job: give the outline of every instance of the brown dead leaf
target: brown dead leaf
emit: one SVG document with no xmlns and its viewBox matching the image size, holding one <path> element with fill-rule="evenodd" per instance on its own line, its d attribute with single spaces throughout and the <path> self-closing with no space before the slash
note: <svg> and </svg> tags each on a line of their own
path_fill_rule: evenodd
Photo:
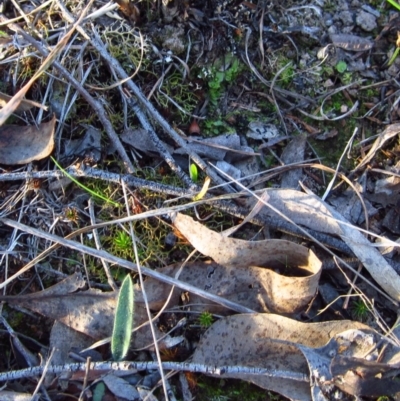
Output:
<svg viewBox="0 0 400 401">
<path fill-rule="evenodd" d="M 180 280 L 189 282 L 203 289 L 258 311 L 286 313 L 296 313 L 306 306 L 316 292 L 321 271 L 321 263 L 313 252 L 302 246 L 291 242 L 282 240 L 248 241 L 230 238 L 210 230 L 190 217 L 182 214 L 173 214 L 172 219 L 175 226 L 189 241 L 200 252 L 212 258 L 217 264 L 206 265 L 197 263 L 187 266 L 181 275 Z M 167 267 L 162 271 L 166 274 L 175 274 L 176 267 Z"/>
<path fill-rule="evenodd" d="M 202 337 L 192 359 L 193 363 L 205 364 L 215 366 L 238 366 L 259 367 L 279 371 L 302 373 L 308 376 L 309 370 L 306 358 L 295 344 L 302 344 L 309 347 L 323 347 L 334 335 L 350 329 L 358 329 L 373 333 L 370 328 L 358 322 L 344 321 L 334 321 L 308 324 L 277 315 L 271 314 L 240 314 L 221 319 L 213 324 Z M 295 380 L 281 377 L 270 377 L 239 373 L 224 375 L 224 377 L 237 378 L 249 381 L 263 388 L 277 392 L 293 400 L 311 401 L 310 383 Z"/>
<path fill-rule="evenodd" d="M 343 216 L 332 207 L 313 194 L 306 194 L 299 191 L 288 189 L 268 189 L 269 200 L 268 204 L 272 206 L 294 222 L 298 224 L 321 232 L 340 236 L 349 247 L 379 285 L 395 300 L 400 301 L 400 277 L 379 252 L 357 228 L 352 226 Z M 259 216 L 267 221 L 270 216 L 280 219 L 282 218 L 269 208 L 265 206 L 260 212 Z M 254 207 L 255 200 L 249 201 L 249 207 Z"/>
<path fill-rule="evenodd" d="M 79 349 L 84 348 L 89 345 L 82 343 L 84 337 L 79 334 L 75 335 L 67 329 L 72 329 L 93 339 L 100 340 L 111 336 L 118 293 L 114 292 L 103 293 L 97 290 L 92 289 L 85 291 L 75 292 L 85 287 L 85 282 L 80 273 L 76 273 L 43 291 L 29 295 L 0 297 L 2 300 L 22 306 L 54 320 L 67 326 L 64 336 L 68 336 L 70 340 L 66 346 L 59 349 L 55 356 L 57 361 L 68 353 L 72 346 Z M 152 350 L 153 338 L 148 324 L 133 333 L 132 348 L 138 348 L 147 347 Z M 137 302 L 135 307 L 133 327 L 137 328 L 149 320 L 144 304 Z M 165 347 L 165 342 L 170 338 L 159 331 L 157 327 L 154 327 L 157 338 L 165 337 L 165 341 L 160 341 L 159 345 L 161 349 Z M 58 341 L 65 341 L 65 338 L 57 338 L 58 334 L 52 332 L 51 342 L 55 347 Z M 55 329 L 60 329 L 60 325 L 54 325 Z M 65 363 L 65 360 L 60 362 Z"/>
<path fill-rule="evenodd" d="M 46 123 L 40 124 L 37 128 L 34 126 L 22 126 L 10 125 L 0 127 L 0 163 L 8 165 L 16 165 L 25 164 L 35 160 L 40 160 L 50 155 L 54 147 L 54 131 L 56 120 L 54 115 L 52 120 Z"/>
<path fill-rule="evenodd" d="M 85 283 L 80 273 L 76 273 L 70 276 L 46 290 L 30 295 L 5 297 L 8 302 L 15 303 L 49 318 L 59 321 L 72 328 L 93 338 L 98 339 L 110 336 L 113 325 L 114 312 L 116 303 L 116 293 L 103 293 L 93 289 L 76 293 L 75 292 L 83 287 Z"/>
<path fill-rule="evenodd" d="M 211 293 L 259 312 L 276 312 L 289 314 L 298 312 L 304 308 L 315 294 L 320 272 L 308 277 L 286 277 L 270 269 L 252 266 L 245 266 L 232 268 L 213 263 L 195 262 L 187 264 L 180 275 L 178 280 L 194 285 Z M 151 308 L 158 311 L 166 301 L 172 287 L 153 278 L 149 278 L 145 281 L 145 286 Z M 229 311 L 221 305 L 214 304 L 195 294 L 191 293 L 189 297 L 189 303 L 197 305 L 191 309 L 202 311 L 206 310 L 221 314 L 225 314 Z M 180 268 L 180 264 L 160 268 L 159 272 L 173 277 Z M 168 306 L 171 307 L 179 304 L 181 290 L 175 288 L 174 293 Z M 143 302 L 142 295 L 138 287 L 135 292 L 136 302 Z M 273 266 L 278 266 L 282 269 L 282 264 L 275 262 Z"/>
</svg>

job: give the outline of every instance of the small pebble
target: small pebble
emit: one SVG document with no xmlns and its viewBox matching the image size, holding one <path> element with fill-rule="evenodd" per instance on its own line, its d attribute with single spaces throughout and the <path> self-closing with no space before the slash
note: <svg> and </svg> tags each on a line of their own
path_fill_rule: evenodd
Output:
<svg viewBox="0 0 400 401">
<path fill-rule="evenodd" d="M 377 28 L 376 17 L 368 12 L 362 10 L 357 14 L 356 21 L 357 25 L 359 26 L 365 31 L 369 32 Z"/>
</svg>

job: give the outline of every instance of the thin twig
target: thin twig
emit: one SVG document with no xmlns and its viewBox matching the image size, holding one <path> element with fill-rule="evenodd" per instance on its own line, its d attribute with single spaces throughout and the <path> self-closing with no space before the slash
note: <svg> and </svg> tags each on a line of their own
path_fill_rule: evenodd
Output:
<svg viewBox="0 0 400 401">
<path fill-rule="evenodd" d="M 211 366 L 203 364 L 180 362 L 162 362 L 163 369 L 170 370 L 187 371 L 220 376 L 236 374 L 251 375 L 264 376 L 303 382 L 309 382 L 309 375 L 296 372 L 262 368 L 257 367 L 237 366 Z M 90 362 L 89 369 L 92 371 L 124 371 L 134 373 L 138 371 L 157 369 L 159 362 L 132 362 Z M 33 377 L 43 373 L 45 367 L 40 366 L 36 367 L 30 368 L 10 372 L 0 373 L 0 381 L 17 380 L 23 378 Z M 71 372 L 86 371 L 87 367 L 87 362 L 82 363 L 76 363 L 60 365 L 49 365 L 47 371 L 48 373 L 57 374 L 65 372 Z"/>
<path fill-rule="evenodd" d="M 219 175 L 214 172 L 207 164 L 204 160 L 189 148 L 188 148 L 186 143 L 173 129 L 169 124 L 159 113 L 142 92 L 138 86 L 130 79 L 126 83 L 126 84 L 136 97 L 142 106 L 150 115 L 165 131 L 179 146 L 183 148 L 199 167 L 205 171 L 208 176 L 216 183 L 220 184 L 224 184 L 224 182 Z M 90 40 L 91 43 L 103 58 L 110 64 L 120 77 L 122 79 L 130 78 L 117 60 L 111 56 L 102 42 L 97 32 L 93 29 L 93 37 L 89 36 L 83 27 L 79 26 L 78 25 L 77 30 L 86 40 Z M 74 20 L 64 5 L 61 0 L 57 0 L 65 18 L 72 24 Z M 228 188 L 233 192 L 232 188 Z"/>
<path fill-rule="evenodd" d="M 76 177 L 83 177 L 101 179 L 117 183 L 125 182 L 128 186 L 132 186 L 143 189 L 148 189 L 158 193 L 176 196 L 180 198 L 192 198 L 192 193 L 184 189 L 141 179 L 130 175 L 121 175 L 89 167 L 82 166 L 79 168 L 72 166 L 66 169 L 69 174 Z M 266 225 L 273 229 L 303 238 L 307 238 L 300 229 L 274 216 L 264 216 L 262 219 L 255 217 L 251 219 L 251 223 L 262 226 Z M 57 170 L 55 171 L 46 171 L 27 173 L 28 172 L 12 173 L 5 173 L 0 175 L 0 181 L 11 181 L 35 178 L 62 178 L 62 173 Z M 309 234 L 320 242 L 332 248 L 350 255 L 354 254 L 347 245 L 342 241 L 338 239 L 311 229 L 307 229 Z M 239 218 L 245 218 L 250 211 L 246 208 L 240 207 L 235 204 L 219 199 L 204 199 L 207 203 L 212 201 L 214 207 Z M 233 198 L 243 196 L 243 194 L 238 193 L 230 195 Z M 280 173 L 283 169 L 277 168 L 276 174 Z M 304 167 L 304 165 L 299 165 L 299 167 Z"/>
<path fill-rule="evenodd" d="M 120 140 L 107 116 L 107 114 L 101 103 L 93 98 L 86 89 L 82 87 L 81 83 L 74 78 L 65 67 L 55 60 L 53 64 L 69 82 L 85 99 L 94 110 L 113 144 L 125 164 L 127 171 L 131 173 L 135 171 L 135 169 L 128 156 Z M 28 34 L 16 24 L 8 24 L 8 27 L 14 31 L 19 33 L 45 57 L 47 57 L 49 53 L 42 44 Z M 9 21 L 2 15 L 0 15 L 0 21 L 5 22 Z"/>
<path fill-rule="evenodd" d="M 137 265 L 133 263 L 117 257 L 102 250 L 97 250 L 74 241 L 68 240 L 22 224 L 9 219 L 2 218 L 0 222 L 25 232 L 60 244 L 67 247 L 87 254 L 97 258 L 102 258 L 111 263 L 113 263 L 133 271 L 138 271 Z M 211 301 L 222 305 L 229 309 L 233 310 L 240 313 L 255 313 L 255 311 L 234 302 L 227 300 L 191 285 L 175 279 L 166 275 L 142 266 L 141 268 L 143 273 L 148 276 L 159 280 L 168 284 L 173 285 L 207 299 Z M 130 216 L 128 220 L 134 220 L 134 216 Z"/>
<path fill-rule="evenodd" d="M 153 342 L 158 364 L 158 368 L 161 377 L 164 394 L 166 401 L 169 401 L 165 375 L 163 370 L 160 352 L 157 339 L 157 335 L 155 330 L 149 305 L 148 301 L 147 294 L 144 283 L 144 278 L 142 272 L 142 268 L 138 252 L 137 244 L 132 222 L 129 222 L 130 232 L 137 269 L 139 276 L 139 280 L 142 291 L 143 298 L 152 336 Z M 122 184 L 126 210 L 128 216 L 131 215 L 127 196 L 126 185 L 123 181 Z"/>
</svg>

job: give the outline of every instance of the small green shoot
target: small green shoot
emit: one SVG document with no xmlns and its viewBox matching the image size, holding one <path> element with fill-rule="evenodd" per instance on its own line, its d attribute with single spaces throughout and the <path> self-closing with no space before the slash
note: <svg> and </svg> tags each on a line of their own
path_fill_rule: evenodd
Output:
<svg viewBox="0 0 400 401">
<path fill-rule="evenodd" d="M 198 181 L 198 170 L 196 164 L 192 163 L 190 165 L 190 176 L 191 180 L 195 183 Z"/>
<path fill-rule="evenodd" d="M 394 0 L 388 0 L 386 1 L 398 10 L 400 11 L 400 5 Z"/>
<path fill-rule="evenodd" d="M 198 319 L 200 324 L 203 328 L 208 328 L 212 325 L 213 321 L 213 317 L 211 313 L 207 311 L 201 313 Z"/>
<path fill-rule="evenodd" d="M 347 67 L 347 63 L 344 61 L 339 61 L 336 65 L 336 70 L 341 74 L 342 74 L 346 71 Z"/>
<path fill-rule="evenodd" d="M 110 203 L 117 207 L 120 205 L 116 202 L 115 202 L 108 198 L 102 196 L 102 195 L 95 192 L 91 190 L 82 184 L 72 176 L 64 169 L 61 166 L 52 156 L 50 156 L 55 165 L 61 170 L 66 177 L 67 177 L 77 185 L 92 195 L 101 199 L 105 201 L 106 202 Z"/>
<path fill-rule="evenodd" d="M 123 230 L 117 232 L 116 236 L 113 240 L 116 248 L 121 251 L 126 251 L 131 249 L 132 247 L 132 241 L 130 236 Z"/>
<path fill-rule="evenodd" d="M 115 316 L 111 344 L 111 350 L 114 361 L 121 361 L 126 355 L 128 351 L 131 339 L 134 307 L 134 293 L 132 281 L 129 273 L 125 278 L 120 289 Z"/>
<path fill-rule="evenodd" d="M 362 299 L 360 299 L 353 302 L 352 313 L 355 319 L 356 319 L 360 321 L 365 321 L 368 316 L 369 312 L 368 306 L 365 303 Z"/>
</svg>

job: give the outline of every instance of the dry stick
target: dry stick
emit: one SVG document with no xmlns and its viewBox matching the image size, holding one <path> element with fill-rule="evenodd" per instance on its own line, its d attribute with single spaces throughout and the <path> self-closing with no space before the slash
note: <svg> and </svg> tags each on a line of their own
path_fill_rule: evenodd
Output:
<svg viewBox="0 0 400 401">
<path fill-rule="evenodd" d="M 111 263 L 114 263 L 130 270 L 137 272 L 138 269 L 136 264 L 114 256 L 102 250 L 97 250 L 74 241 L 68 240 L 49 233 L 44 232 L 6 218 L 1 218 L 0 222 L 35 236 L 46 239 L 50 241 L 55 242 L 72 249 L 89 254 L 90 255 L 97 258 L 102 258 Z M 229 309 L 233 310 L 240 313 L 255 313 L 255 311 L 251 309 L 209 293 L 194 286 L 145 267 L 141 266 L 142 273 L 150 277 L 154 278 L 171 285 L 174 285 L 182 289 L 200 296 L 211 301 L 222 305 Z M 130 216 L 129 221 L 134 220 L 135 216 Z M 5 297 L 0 297 L 1 300 Z"/>
<path fill-rule="evenodd" d="M 252 375 L 272 377 L 302 382 L 309 382 L 310 380 L 307 374 L 290 371 L 243 366 L 211 366 L 203 364 L 180 362 L 163 362 L 162 365 L 164 370 L 176 370 L 222 376 L 235 374 Z M 89 370 L 94 371 L 125 371 L 134 373 L 145 370 L 153 370 L 158 368 L 158 362 L 136 362 L 126 361 L 124 362 L 90 362 Z M 29 368 L 16 371 L 0 373 L 0 381 L 17 380 L 23 378 L 33 377 L 43 373 L 45 367 L 40 366 Z M 87 362 L 83 363 L 75 363 L 60 365 L 49 365 L 47 368 L 47 373 L 56 374 L 67 372 L 87 371 Z"/>
<path fill-rule="evenodd" d="M 73 166 L 66 169 L 67 173 L 75 177 L 81 177 L 101 179 L 117 183 L 119 183 L 123 180 L 128 186 L 133 186 L 137 188 L 148 189 L 159 193 L 186 198 L 194 195 L 187 190 L 138 178 L 131 175 L 121 175 L 96 169 L 91 167 L 86 167 L 82 165 L 80 169 Z M 261 219 L 256 216 L 249 221 L 260 226 L 266 225 L 273 229 L 309 240 L 300 229 L 274 216 L 268 216 Z M 33 178 L 37 178 L 41 179 L 48 178 L 60 178 L 64 176 L 60 170 L 52 171 L 9 173 L 0 174 L 0 181 L 12 181 Z M 341 240 L 330 236 L 326 234 L 315 231 L 311 229 L 307 229 L 310 235 L 314 238 L 328 246 L 349 255 L 354 255 L 350 248 Z M 213 206 L 239 218 L 245 218 L 249 213 L 248 209 L 239 207 L 231 202 L 222 200 L 214 199 Z M 240 194 L 232 196 L 242 196 Z M 209 202 L 207 198 L 204 202 Z"/>
<path fill-rule="evenodd" d="M 150 327 L 150 330 L 152 335 L 154 347 L 158 364 L 158 368 L 160 375 L 162 383 L 164 394 L 166 401 L 169 401 L 168 393 L 165 375 L 163 370 L 159 346 L 158 347 L 157 335 L 155 331 L 146 291 L 145 289 L 143 276 L 142 271 L 142 267 L 139 258 L 137 245 L 136 236 L 134 232 L 132 222 L 130 222 L 129 225 L 136 265 L 139 276 L 139 281 L 141 288 Z M 130 216 L 130 211 L 126 188 L 126 185 L 123 181 L 122 185 L 127 215 Z"/>
<path fill-rule="evenodd" d="M 310 239 L 318 243 L 324 250 L 328 252 L 334 257 L 335 257 L 342 263 L 351 271 L 359 277 L 365 282 L 369 284 L 370 286 L 395 305 L 399 307 L 399 303 L 393 298 L 375 285 L 369 280 L 360 274 L 343 260 L 336 255 L 329 249 L 323 245 L 310 236 Z M 223 174 L 234 181 L 237 185 L 250 194 L 259 201 L 261 202 L 271 210 L 276 213 L 287 221 L 296 226 L 295 222 L 293 221 L 279 210 L 270 204 L 264 201 L 262 198 L 252 191 L 244 186 L 243 184 L 234 179 L 226 173 L 216 167 L 215 168 L 217 169 Z M 332 216 L 338 223 L 347 226 L 353 227 L 362 232 L 366 232 L 366 230 L 361 229 L 343 221 L 339 221 L 337 217 Z M 309 234 L 303 227 L 297 225 L 297 226 L 307 237 Z M 396 296 L 398 295 L 396 292 Z"/>
<path fill-rule="evenodd" d="M 77 81 L 59 62 L 55 61 L 52 63 L 77 91 L 81 94 L 94 110 L 113 144 L 118 152 L 126 167 L 128 172 L 133 173 L 135 169 L 130 160 L 120 140 L 107 116 L 107 114 L 101 103 L 93 98 L 86 89 L 83 88 L 79 81 Z M 47 57 L 49 53 L 42 45 L 41 43 L 36 40 L 15 24 L 8 24 L 8 27 L 12 30 L 19 33 L 40 52 L 41 56 Z M 0 22 L 7 22 L 7 19 L 2 15 L 0 15 Z"/>
<path fill-rule="evenodd" d="M 217 184 L 225 184 L 224 180 L 211 168 L 197 154 L 187 147 L 186 143 L 172 128 L 169 124 L 159 113 L 151 103 L 149 102 L 140 89 L 129 77 L 118 61 L 109 54 L 96 31 L 94 31 L 94 37 L 92 38 L 88 35 L 83 27 L 79 26 L 78 25 L 77 30 L 86 40 L 89 40 L 92 45 L 117 73 L 121 79 L 128 79 L 126 84 L 136 97 L 140 103 L 151 116 L 168 134 L 179 146 L 183 148 L 195 163 Z M 58 3 L 66 19 L 71 23 L 74 21 L 72 17 L 60 0 L 58 2 Z"/>
<path fill-rule="evenodd" d="M 116 291 L 118 290 L 118 287 L 113 278 L 108 264 L 105 260 L 101 259 L 102 264 L 107 277 L 108 283 L 113 290 Z M 93 199 L 89 199 L 89 212 L 91 223 L 91 225 L 95 225 L 96 221 L 94 213 L 94 204 L 92 200 Z M 92 231 L 95 244 L 97 249 L 101 249 L 101 243 L 99 234 L 97 229 L 93 229 Z"/>
<path fill-rule="evenodd" d="M 188 187 L 195 191 L 199 190 L 190 178 L 175 162 L 172 156 L 166 147 L 163 143 L 158 137 L 153 128 L 140 108 L 138 104 L 132 97 L 126 96 L 127 101 L 130 106 L 134 112 L 137 116 L 142 126 L 147 132 L 153 144 L 157 150 L 171 168 L 185 184 Z"/>
</svg>

